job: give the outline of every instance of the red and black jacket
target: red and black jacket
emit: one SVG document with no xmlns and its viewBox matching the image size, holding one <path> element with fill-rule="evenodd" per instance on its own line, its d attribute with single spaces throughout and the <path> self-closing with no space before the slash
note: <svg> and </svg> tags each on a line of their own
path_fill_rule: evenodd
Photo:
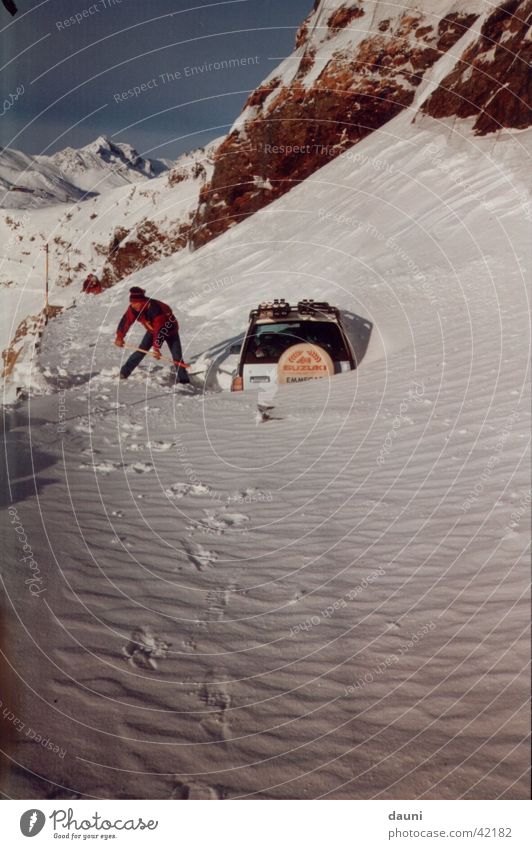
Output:
<svg viewBox="0 0 532 849">
<path fill-rule="evenodd" d="M 164 303 L 150 298 L 145 304 L 141 310 L 137 311 L 130 305 L 120 321 L 117 330 L 117 338 L 123 341 L 133 322 L 138 321 L 153 335 L 153 346 L 157 351 L 164 341 L 176 335 L 178 331 L 178 323 L 170 307 Z"/>
</svg>

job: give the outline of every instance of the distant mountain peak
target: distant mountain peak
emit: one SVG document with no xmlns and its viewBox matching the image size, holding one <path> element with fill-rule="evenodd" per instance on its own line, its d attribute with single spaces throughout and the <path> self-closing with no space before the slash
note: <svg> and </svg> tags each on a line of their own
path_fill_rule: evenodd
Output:
<svg viewBox="0 0 532 849">
<path fill-rule="evenodd" d="M 148 179 L 157 176 L 171 167 L 172 163 L 166 160 L 149 159 L 142 157 L 132 145 L 120 142 L 115 142 L 105 135 L 100 135 L 93 141 L 79 149 L 69 147 L 54 154 L 51 158 L 64 172 L 75 173 L 79 171 L 110 166 L 114 170 L 123 174 L 132 171 Z M 134 175 L 129 175 L 135 179 Z"/>
<path fill-rule="evenodd" d="M 130 144 L 112 141 L 107 135 L 100 135 L 95 140 L 80 148 L 68 147 L 51 155 L 29 155 L 12 149 L 0 147 L 0 187 L 5 190 L 0 199 L 0 207 L 12 207 L 41 206 L 59 202 L 78 201 L 118 186 L 152 179 L 167 171 L 175 164 L 171 160 L 145 158 Z"/>
</svg>

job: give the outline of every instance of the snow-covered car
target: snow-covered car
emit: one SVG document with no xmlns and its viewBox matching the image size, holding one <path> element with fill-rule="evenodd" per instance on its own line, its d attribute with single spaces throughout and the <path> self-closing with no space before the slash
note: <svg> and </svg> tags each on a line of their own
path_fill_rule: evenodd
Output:
<svg viewBox="0 0 532 849">
<path fill-rule="evenodd" d="M 319 378 L 324 378 L 356 368 L 356 361 L 354 352 L 342 322 L 340 310 L 326 302 L 303 300 L 292 306 L 283 299 L 262 303 L 250 313 L 249 324 L 242 346 L 236 345 L 231 348 L 231 354 L 239 354 L 239 363 L 232 380 L 231 391 L 261 388 L 283 383 L 291 384 Z"/>
</svg>

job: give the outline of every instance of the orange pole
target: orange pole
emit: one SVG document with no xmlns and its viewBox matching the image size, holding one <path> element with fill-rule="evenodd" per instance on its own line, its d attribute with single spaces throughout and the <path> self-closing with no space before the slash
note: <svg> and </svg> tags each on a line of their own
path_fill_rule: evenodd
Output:
<svg viewBox="0 0 532 849">
<path fill-rule="evenodd" d="M 45 246 L 45 323 L 46 325 L 48 320 L 49 302 L 49 247 L 48 242 Z"/>
</svg>

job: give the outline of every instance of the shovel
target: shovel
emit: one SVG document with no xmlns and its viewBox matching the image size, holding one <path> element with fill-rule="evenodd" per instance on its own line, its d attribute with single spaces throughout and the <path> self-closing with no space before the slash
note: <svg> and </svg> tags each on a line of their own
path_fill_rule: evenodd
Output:
<svg viewBox="0 0 532 849">
<path fill-rule="evenodd" d="M 175 366 L 182 367 L 186 369 L 190 368 L 190 364 L 167 357 L 161 354 L 158 358 L 153 351 L 140 348 L 132 345 L 124 344 L 122 347 L 155 357 L 155 359 L 162 359 L 167 361 L 175 365 Z"/>
</svg>

